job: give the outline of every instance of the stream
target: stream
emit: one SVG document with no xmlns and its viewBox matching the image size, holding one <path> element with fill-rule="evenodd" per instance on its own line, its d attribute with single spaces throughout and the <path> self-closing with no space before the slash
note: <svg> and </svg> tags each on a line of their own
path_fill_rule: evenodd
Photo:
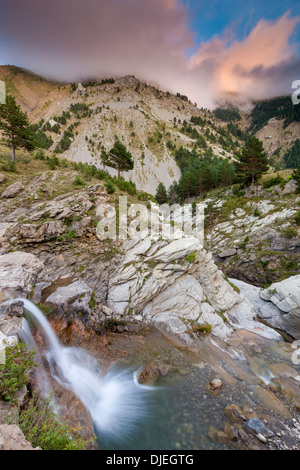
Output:
<svg viewBox="0 0 300 470">
<path fill-rule="evenodd" d="M 74 393 L 88 411 L 92 419 L 99 449 L 117 450 L 122 449 L 172 450 L 217 449 L 234 449 L 249 448 L 249 443 L 242 440 L 236 442 L 224 438 L 224 432 L 231 423 L 223 410 L 233 402 L 244 410 L 249 410 L 249 417 L 256 412 L 277 432 L 288 426 L 291 408 L 299 403 L 300 366 L 291 363 L 292 346 L 288 343 L 264 340 L 242 330 L 226 345 L 208 337 L 199 340 L 195 349 L 181 347 L 154 328 L 146 328 L 142 335 L 127 334 L 115 335 L 110 348 L 112 352 L 122 350 L 127 353 L 104 372 L 97 359 L 86 350 L 75 347 L 66 347 L 61 344 L 43 313 L 30 300 L 20 299 L 24 304 L 26 313 L 20 337 L 23 341 L 38 351 L 31 329 L 37 330 L 45 339 L 47 348 L 37 354 L 37 361 L 41 366 L 42 382 L 42 392 L 46 395 L 52 392 L 51 380 Z M 137 375 L 144 365 L 154 360 L 166 373 L 160 373 L 154 384 L 142 385 L 137 381 Z M 220 394 L 212 394 L 206 386 L 216 376 L 224 383 Z M 217 439 L 212 437 L 212 429 L 222 431 L 223 435 Z M 295 441 L 287 432 L 286 441 L 289 446 Z M 42 367 L 43 362 L 48 364 L 46 368 Z"/>
</svg>

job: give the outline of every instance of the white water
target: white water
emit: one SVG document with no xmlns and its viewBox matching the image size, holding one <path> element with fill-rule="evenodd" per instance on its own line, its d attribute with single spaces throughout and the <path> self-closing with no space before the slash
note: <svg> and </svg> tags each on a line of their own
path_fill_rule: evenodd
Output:
<svg viewBox="0 0 300 470">
<path fill-rule="evenodd" d="M 152 387 L 143 386 L 139 384 L 133 371 L 119 371 L 116 367 L 112 367 L 107 374 L 103 374 L 97 361 L 85 351 L 79 348 L 62 346 L 59 342 L 49 323 L 43 314 L 33 303 L 26 299 L 17 299 L 23 302 L 28 317 L 43 334 L 47 342 L 48 346 L 45 356 L 49 364 L 52 377 L 63 387 L 73 391 L 89 411 L 93 420 L 97 433 L 110 438 L 126 438 L 134 429 L 138 421 L 147 416 L 145 399 L 147 394 Z M 36 346 L 27 321 L 25 319 L 20 337 L 32 347 Z"/>
</svg>

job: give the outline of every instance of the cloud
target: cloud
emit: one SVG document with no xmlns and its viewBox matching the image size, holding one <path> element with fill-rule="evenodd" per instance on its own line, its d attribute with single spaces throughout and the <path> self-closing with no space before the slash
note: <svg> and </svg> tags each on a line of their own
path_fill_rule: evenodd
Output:
<svg viewBox="0 0 300 470">
<path fill-rule="evenodd" d="M 195 46 L 193 33 L 189 27 L 189 10 L 177 0 L 94 0 L 1 0 L 0 35 L 0 63 L 15 63 L 48 77 L 66 81 L 78 81 L 86 78 L 132 74 L 147 81 L 160 84 L 162 88 L 174 92 L 178 91 L 187 95 L 201 106 L 211 107 L 216 99 L 226 92 L 259 98 L 289 91 L 290 83 L 296 79 L 297 55 L 289 39 L 300 19 L 286 14 L 274 22 L 261 20 L 243 41 L 234 41 L 234 28 L 229 28 L 223 36 L 215 37 L 200 46 L 192 58 L 188 58 L 186 51 Z"/>
<path fill-rule="evenodd" d="M 203 67 L 213 66 L 214 89 L 216 94 L 231 93 L 237 93 L 254 98 L 261 98 L 274 95 L 274 93 L 283 93 L 289 90 L 292 82 L 296 77 L 296 66 L 300 62 L 295 60 L 296 52 L 294 47 L 290 45 L 289 39 L 296 26 L 300 21 L 300 17 L 289 18 L 287 13 L 274 22 L 261 20 L 243 41 L 235 41 L 228 47 L 225 38 L 215 38 L 200 48 L 191 60 L 190 66 L 192 70 L 198 69 L 200 74 Z"/>
</svg>

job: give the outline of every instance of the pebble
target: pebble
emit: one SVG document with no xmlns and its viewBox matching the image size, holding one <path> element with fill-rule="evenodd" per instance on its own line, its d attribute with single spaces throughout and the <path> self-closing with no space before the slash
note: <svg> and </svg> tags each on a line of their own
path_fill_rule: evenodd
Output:
<svg viewBox="0 0 300 470">
<path fill-rule="evenodd" d="M 267 440 L 263 435 L 259 433 L 259 434 L 256 435 L 256 436 L 261 442 L 266 443 L 267 441 Z"/>
</svg>

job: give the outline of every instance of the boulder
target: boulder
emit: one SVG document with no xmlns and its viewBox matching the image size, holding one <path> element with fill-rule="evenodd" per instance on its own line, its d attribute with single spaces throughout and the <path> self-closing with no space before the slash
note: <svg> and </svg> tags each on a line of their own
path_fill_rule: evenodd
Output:
<svg viewBox="0 0 300 470">
<path fill-rule="evenodd" d="M 2 424 L 4 425 L 0 425 L 0 450 L 42 450 L 39 448 L 34 449 L 30 443 L 26 440 L 24 435 L 20 428 L 16 425 Z"/>
<path fill-rule="evenodd" d="M 3 174 L 0 174 L 0 184 L 6 182 L 7 181 L 7 177 Z"/>
<path fill-rule="evenodd" d="M 192 326 L 205 324 L 212 327 L 212 334 L 224 340 L 231 334 L 234 328 L 245 328 L 263 336 L 281 338 L 276 332 L 264 326 L 258 328 L 258 324 L 253 321 L 255 313 L 250 303 L 245 301 L 233 288 L 215 264 L 210 253 L 206 252 L 198 239 L 189 235 L 179 236 L 174 240 L 164 240 L 158 235 L 150 235 L 145 232 L 124 243 L 123 248 L 126 253 L 111 278 L 108 291 L 107 304 L 117 317 L 130 320 L 142 320 L 146 323 L 152 324 L 178 337 L 188 344 L 192 344 L 194 335 Z"/>
<path fill-rule="evenodd" d="M 271 326 L 288 334 L 296 339 L 300 339 L 300 323 L 299 310 L 300 306 L 299 287 L 300 276 L 294 276 L 279 283 L 275 283 L 268 288 L 263 290 L 258 287 L 251 285 L 239 280 L 231 279 L 230 281 L 240 289 L 241 295 L 250 302 L 258 317 Z"/>
<path fill-rule="evenodd" d="M 233 256 L 237 254 L 237 250 L 233 248 L 234 249 L 228 249 L 223 251 L 218 254 L 219 257 L 221 258 L 225 258 Z"/>
<path fill-rule="evenodd" d="M 85 313 L 86 312 L 90 313 L 89 301 L 90 301 L 92 294 L 92 290 L 85 282 L 81 281 L 77 281 L 73 283 L 66 286 L 57 288 L 54 293 L 53 293 L 46 299 L 46 303 L 52 304 L 54 306 L 64 309 L 68 309 L 72 304 L 72 309 L 77 312 Z"/>
<path fill-rule="evenodd" d="M 271 430 L 267 428 L 263 422 L 256 418 L 251 418 L 245 422 L 245 427 L 251 432 L 257 435 L 259 434 L 266 438 L 274 436 L 274 434 Z"/>
<path fill-rule="evenodd" d="M 13 290 L 22 295 L 27 296 L 31 291 L 36 279 L 37 275 L 43 268 L 43 263 L 35 255 L 25 252 L 18 251 L 0 255 L 0 292 L 6 290 Z"/>
<path fill-rule="evenodd" d="M 4 198 L 13 198 L 15 197 L 21 192 L 25 189 L 23 185 L 19 180 L 18 182 L 14 183 L 7 188 L 6 189 L 2 194 L 1 197 Z"/>
</svg>

